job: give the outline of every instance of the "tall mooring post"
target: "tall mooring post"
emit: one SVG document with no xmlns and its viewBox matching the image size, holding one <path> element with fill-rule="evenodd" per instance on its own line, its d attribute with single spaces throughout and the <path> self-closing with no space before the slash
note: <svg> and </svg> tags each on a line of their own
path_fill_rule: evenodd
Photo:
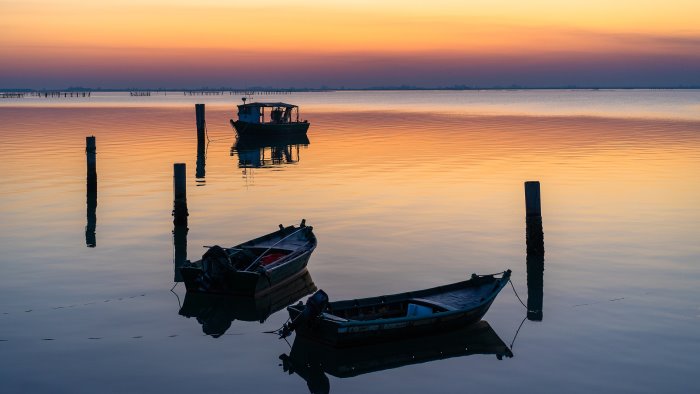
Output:
<svg viewBox="0 0 700 394">
<path fill-rule="evenodd" d="M 174 163 L 174 179 L 173 183 L 174 189 L 174 207 L 172 213 L 174 217 L 173 223 L 177 226 L 182 225 L 187 226 L 187 221 L 188 213 L 186 195 L 186 165 L 183 163 Z"/>
<path fill-rule="evenodd" d="M 533 321 L 541 321 L 543 318 L 543 284 L 544 262 L 544 241 L 541 211 L 540 186 L 539 181 L 527 181 L 525 185 L 526 213 L 526 241 L 527 255 L 526 259 L 527 273 L 528 298 L 527 303 L 527 319 Z"/>
<path fill-rule="evenodd" d="M 96 141 L 94 136 L 87 136 L 86 139 L 86 147 L 87 169 L 87 189 L 88 193 L 94 192 L 95 194 L 97 191 L 97 184 L 96 161 Z"/>
<path fill-rule="evenodd" d="M 197 131 L 198 143 L 203 143 L 205 139 L 206 128 L 205 113 L 205 104 L 195 104 L 196 122 Z"/>
<path fill-rule="evenodd" d="M 86 217 L 87 223 L 85 229 L 85 238 L 86 246 L 91 247 L 96 247 L 96 218 L 97 196 L 97 184 L 96 161 L 96 141 L 94 136 L 87 136 L 86 141 L 87 175 L 86 180 L 86 198 L 87 210 Z"/>
</svg>

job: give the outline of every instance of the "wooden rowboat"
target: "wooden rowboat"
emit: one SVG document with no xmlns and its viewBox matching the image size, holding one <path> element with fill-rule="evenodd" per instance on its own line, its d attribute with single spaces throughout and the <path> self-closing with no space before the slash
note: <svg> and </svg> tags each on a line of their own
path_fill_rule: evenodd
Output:
<svg viewBox="0 0 700 394">
<path fill-rule="evenodd" d="M 284 354 L 279 357 L 284 371 L 290 374 L 295 373 L 305 380 L 312 393 L 330 392 L 330 383 L 326 374 L 341 378 L 348 378 L 360 375 L 417 364 L 457 357 L 476 355 L 494 355 L 500 360 L 504 357 L 513 357 L 513 353 L 487 322 L 483 320 L 464 328 L 436 334 L 382 343 L 342 348 L 331 347 L 300 336 L 296 337 L 289 354 Z"/>
<path fill-rule="evenodd" d="M 302 336 L 337 347 L 405 338 L 464 327 L 479 321 L 483 317 L 498 294 L 510 279 L 511 270 L 507 270 L 501 274 L 483 275 L 472 274 L 471 279 L 464 281 L 424 290 L 360 299 L 330 302 L 322 289 L 310 297 L 305 307 L 301 302 L 287 308 L 291 321 L 281 331 L 281 336 L 287 336 L 293 331 Z"/>
<path fill-rule="evenodd" d="M 286 285 L 303 274 L 311 254 L 317 245 L 317 241 L 311 226 L 306 226 L 304 219 L 299 227 L 291 226 L 285 227 L 281 225 L 279 230 L 232 247 L 224 248 L 217 246 L 210 247 L 201 260 L 186 263 L 180 270 L 188 292 L 198 292 L 247 296 L 261 296 L 273 290 L 277 287 Z"/>
</svg>

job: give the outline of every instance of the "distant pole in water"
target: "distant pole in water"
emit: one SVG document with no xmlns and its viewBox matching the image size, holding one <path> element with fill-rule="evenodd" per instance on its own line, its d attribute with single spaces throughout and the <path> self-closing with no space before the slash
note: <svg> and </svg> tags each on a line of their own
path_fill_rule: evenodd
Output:
<svg viewBox="0 0 700 394">
<path fill-rule="evenodd" d="M 94 136 L 88 136 L 86 139 L 87 175 L 86 182 L 86 189 L 87 211 L 86 216 L 87 222 L 85 230 L 85 238 L 86 246 L 93 248 L 96 247 L 96 217 L 97 195 L 96 151 L 96 142 Z"/>
<path fill-rule="evenodd" d="M 94 192 L 95 194 L 97 191 L 97 184 L 96 161 L 96 141 L 94 136 L 87 136 L 86 139 L 86 146 L 87 168 L 87 177 L 88 193 Z"/>
<path fill-rule="evenodd" d="M 539 181 L 526 181 L 525 184 L 526 213 L 526 217 L 532 217 L 541 216 L 540 186 Z"/>
<path fill-rule="evenodd" d="M 175 217 L 173 222 L 176 226 L 181 225 L 187 226 L 187 221 L 188 213 L 186 197 L 186 165 L 183 163 L 174 163 L 174 180 L 173 184 L 174 188 L 174 206 L 172 214 Z"/>
<path fill-rule="evenodd" d="M 542 220 L 541 213 L 540 190 L 540 185 L 538 181 L 532 182 L 525 182 L 526 212 L 526 241 L 527 255 L 526 259 L 527 271 L 527 280 L 528 292 L 527 307 L 528 311 L 527 316 L 528 320 L 535 321 L 541 321 L 543 318 L 543 284 L 544 262 L 544 241 Z"/>
<path fill-rule="evenodd" d="M 197 134 L 198 140 L 198 144 L 204 142 L 206 129 L 205 112 L 205 104 L 195 104 L 196 120 Z"/>
<path fill-rule="evenodd" d="M 197 132 L 197 154 L 196 171 L 195 175 L 197 179 L 205 180 L 205 157 L 206 145 L 205 139 L 206 135 L 205 106 L 204 104 L 195 104 Z M 204 184 L 202 180 L 202 185 Z"/>
</svg>

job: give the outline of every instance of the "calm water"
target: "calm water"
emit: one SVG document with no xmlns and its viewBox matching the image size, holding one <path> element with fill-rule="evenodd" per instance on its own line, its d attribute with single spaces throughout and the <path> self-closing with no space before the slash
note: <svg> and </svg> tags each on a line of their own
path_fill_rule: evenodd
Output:
<svg viewBox="0 0 700 394">
<path fill-rule="evenodd" d="M 231 245 L 306 218 L 320 241 L 308 266 L 313 283 L 335 299 L 369 296 L 429 287 L 459 280 L 471 274 L 513 270 L 513 282 L 524 302 L 527 297 L 523 181 L 541 180 L 545 243 L 543 320 L 523 322 L 512 349 L 514 358 L 466 354 L 343 378 L 327 375 L 332 393 L 463 392 L 465 387 L 482 392 L 687 392 L 700 390 L 694 375 L 700 366 L 700 91 L 506 91 L 502 92 L 416 92 L 316 93 L 254 97 L 260 100 L 282 100 L 302 105 L 302 117 L 312 122 L 307 141 L 288 147 L 238 147 L 228 122 L 238 97 L 92 95 L 91 99 L 28 99 L 0 101 L 0 218 L 0 376 L 3 392 L 310 392 L 301 375 L 284 372 L 278 356 L 291 353 L 288 344 L 262 332 L 278 328 L 288 317 L 283 309 L 260 322 L 235 319 L 222 337 L 205 336 L 202 324 L 212 320 L 179 315 L 186 294 L 181 283 L 173 289 L 175 253 L 172 218 L 172 164 L 187 162 L 189 231 L 178 233 L 178 257 L 199 258 L 207 244 Z M 494 334 L 509 346 L 527 313 L 510 288 L 505 288 L 486 316 Z M 86 204 L 84 143 L 86 135 L 96 135 L 98 188 L 97 207 Z M 207 103 L 208 145 L 198 164 L 193 102 Z M 455 341 L 427 339 L 423 347 L 442 349 Z M 368 350 L 369 361 L 388 356 Z"/>
</svg>

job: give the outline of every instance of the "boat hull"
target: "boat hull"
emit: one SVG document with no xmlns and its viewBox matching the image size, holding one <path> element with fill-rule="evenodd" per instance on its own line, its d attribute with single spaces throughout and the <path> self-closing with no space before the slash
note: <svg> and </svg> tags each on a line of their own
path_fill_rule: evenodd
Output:
<svg viewBox="0 0 700 394">
<path fill-rule="evenodd" d="M 498 294 L 508 281 L 510 274 L 508 270 L 501 279 L 490 276 L 491 282 L 485 284 L 489 292 L 471 305 L 435 313 L 421 317 L 403 317 L 367 320 L 351 320 L 341 321 L 330 318 L 326 314 L 296 328 L 297 335 L 312 339 L 330 346 L 341 347 L 375 343 L 409 338 L 466 327 L 481 320 L 488 310 Z M 463 286 L 466 290 L 472 285 L 471 281 L 483 281 L 487 277 L 479 277 L 475 279 L 437 288 L 413 292 L 356 300 L 333 302 L 329 304 L 328 311 L 335 307 L 346 308 L 351 303 L 361 308 L 404 300 L 412 300 L 426 298 L 437 300 L 443 295 L 453 296 Z M 287 308 L 292 320 L 301 314 L 304 307 L 298 304 Z"/>
<path fill-rule="evenodd" d="M 239 136 L 270 136 L 293 135 L 302 135 L 306 134 L 310 124 L 306 122 L 274 123 L 251 123 L 239 120 L 235 121 L 231 119 L 231 123 L 234 129 Z"/>
<path fill-rule="evenodd" d="M 259 297 L 265 295 L 281 286 L 284 286 L 296 278 L 304 274 L 310 257 L 316 246 L 316 240 L 311 227 L 305 227 L 305 235 L 308 239 L 308 246 L 301 248 L 290 257 L 271 268 L 260 268 L 254 271 L 238 271 L 226 273 L 224 277 L 214 283 L 206 280 L 206 276 L 202 268 L 201 260 L 179 268 L 188 292 L 198 292 L 214 294 L 223 294 L 239 296 L 252 296 Z M 277 232 L 266 235 L 236 246 L 238 248 L 260 244 L 264 242 L 272 243 L 276 239 L 299 229 L 291 226 Z"/>
</svg>

